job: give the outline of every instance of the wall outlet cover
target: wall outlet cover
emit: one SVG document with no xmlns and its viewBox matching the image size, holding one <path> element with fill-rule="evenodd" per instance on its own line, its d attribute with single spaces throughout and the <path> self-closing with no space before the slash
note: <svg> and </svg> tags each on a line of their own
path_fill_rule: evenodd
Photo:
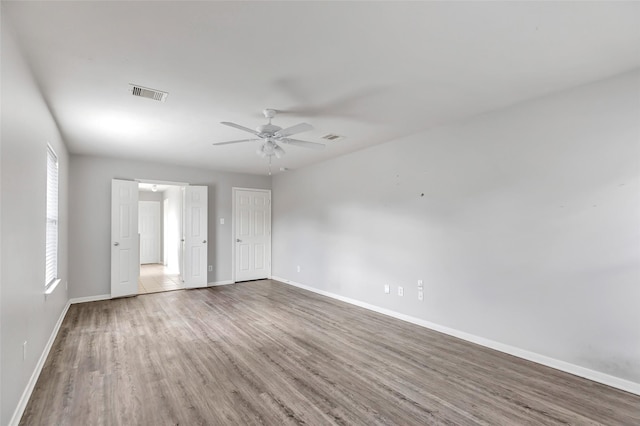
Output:
<svg viewBox="0 0 640 426">
<path fill-rule="evenodd" d="M 388 285 L 384 285 L 384 292 L 387 294 L 391 293 L 390 292 L 390 286 Z"/>
<path fill-rule="evenodd" d="M 399 286 L 398 289 L 398 294 L 399 296 L 403 296 L 403 287 Z"/>
</svg>

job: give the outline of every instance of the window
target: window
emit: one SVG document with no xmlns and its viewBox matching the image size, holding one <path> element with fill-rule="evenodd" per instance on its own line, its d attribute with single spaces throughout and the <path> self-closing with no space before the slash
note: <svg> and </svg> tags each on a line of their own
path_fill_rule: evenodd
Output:
<svg viewBox="0 0 640 426">
<path fill-rule="evenodd" d="M 50 145 L 47 149 L 47 175 L 46 198 L 46 273 L 45 284 L 47 288 L 53 285 L 56 281 L 58 277 L 58 162 L 57 157 Z"/>
</svg>

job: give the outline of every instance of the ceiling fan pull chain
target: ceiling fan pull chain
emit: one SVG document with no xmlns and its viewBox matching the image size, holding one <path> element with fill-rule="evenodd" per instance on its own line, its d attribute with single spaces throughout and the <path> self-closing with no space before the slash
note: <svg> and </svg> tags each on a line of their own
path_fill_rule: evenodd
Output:
<svg viewBox="0 0 640 426">
<path fill-rule="evenodd" d="M 272 174 L 272 170 L 271 166 L 272 162 L 272 157 L 270 154 L 269 159 L 269 171 L 268 175 L 271 176 Z"/>
</svg>

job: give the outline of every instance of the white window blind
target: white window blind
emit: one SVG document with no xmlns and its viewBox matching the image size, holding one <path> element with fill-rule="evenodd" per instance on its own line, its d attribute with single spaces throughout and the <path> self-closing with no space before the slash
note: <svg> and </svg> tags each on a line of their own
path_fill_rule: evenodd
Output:
<svg viewBox="0 0 640 426">
<path fill-rule="evenodd" d="M 46 278 L 45 280 L 46 286 L 53 284 L 58 277 L 58 163 L 56 154 L 50 146 L 48 146 L 47 153 L 47 177 L 46 210 Z"/>
</svg>

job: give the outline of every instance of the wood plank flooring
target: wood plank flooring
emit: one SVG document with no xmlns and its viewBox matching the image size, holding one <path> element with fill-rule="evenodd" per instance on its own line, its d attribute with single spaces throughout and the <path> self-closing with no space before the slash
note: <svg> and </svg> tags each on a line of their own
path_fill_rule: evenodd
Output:
<svg viewBox="0 0 640 426">
<path fill-rule="evenodd" d="M 640 425 L 640 397 L 334 300 L 273 281 L 266 280 L 205 289 L 143 295 L 133 298 L 71 305 L 20 424 L 25 425 L 326 425 L 542 425 L 571 424 Z"/>
</svg>

